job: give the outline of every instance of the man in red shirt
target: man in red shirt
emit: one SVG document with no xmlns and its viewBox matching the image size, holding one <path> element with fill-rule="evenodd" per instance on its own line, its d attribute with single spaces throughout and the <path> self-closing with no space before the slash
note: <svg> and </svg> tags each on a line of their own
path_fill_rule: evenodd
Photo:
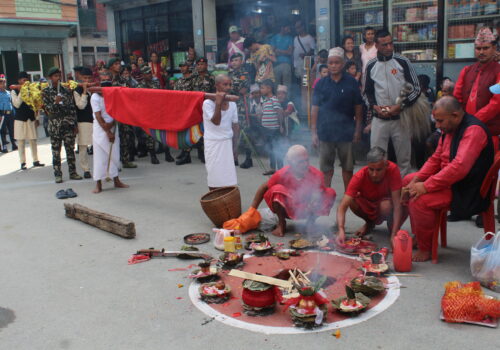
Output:
<svg viewBox="0 0 500 350">
<path fill-rule="evenodd" d="M 433 233 L 439 219 L 439 210 L 449 208 L 460 217 L 469 217 L 487 210 L 489 203 L 489 198 L 481 198 L 480 193 L 480 188 L 487 173 L 493 162 L 494 152 L 493 144 L 486 125 L 470 114 L 465 113 L 459 101 L 452 96 L 445 96 L 438 100 L 433 109 L 433 115 L 436 122 L 436 127 L 442 130 L 443 134 L 436 150 L 423 166 L 419 172 L 407 175 L 403 180 L 403 192 L 405 196 L 404 204 L 408 204 L 412 230 L 417 239 L 418 250 L 413 257 L 413 261 L 419 262 L 430 260 L 431 254 Z"/>
<path fill-rule="evenodd" d="M 286 230 L 286 219 L 307 219 L 309 230 L 318 216 L 328 216 L 335 200 L 336 194 L 333 189 L 325 187 L 323 175 L 319 170 L 309 165 L 309 158 L 307 150 L 302 145 L 293 145 L 288 151 L 286 156 L 289 164 L 278 171 L 265 183 L 261 185 L 257 191 L 251 206 L 256 209 L 264 199 L 272 211 L 277 214 L 279 221 L 278 226 L 272 233 L 277 236 L 283 236 Z"/>
<path fill-rule="evenodd" d="M 500 65 L 495 61 L 496 47 L 496 40 L 491 30 L 487 27 L 482 27 L 475 41 L 475 55 L 478 61 L 472 65 L 464 67 L 461 71 L 454 90 L 454 95 L 462 105 L 463 109 L 468 113 L 473 115 L 487 125 L 492 136 L 500 135 L 500 96 L 492 94 L 488 88 L 500 80 Z"/>
<path fill-rule="evenodd" d="M 368 152 L 367 157 L 368 164 L 357 172 L 350 181 L 344 196 L 337 210 L 337 222 L 338 226 L 337 243 L 343 243 L 345 236 L 345 218 L 347 210 L 350 208 L 353 213 L 365 220 L 366 223 L 356 231 L 356 235 L 362 236 L 368 233 L 377 225 L 387 220 L 388 229 L 391 234 L 391 239 L 397 232 L 401 225 L 402 208 L 400 200 L 401 196 L 402 180 L 398 166 L 386 159 L 386 153 L 381 147 L 374 147 Z"/>
</svg>

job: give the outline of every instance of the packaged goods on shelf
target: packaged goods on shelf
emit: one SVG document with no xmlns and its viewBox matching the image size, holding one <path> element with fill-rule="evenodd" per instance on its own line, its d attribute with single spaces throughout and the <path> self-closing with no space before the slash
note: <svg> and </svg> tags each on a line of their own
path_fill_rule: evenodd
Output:
<svg viewBox="0 0 500 350">
<path fill-rule="evenodd" d="M 438 12 L 438 7 L 436 6 L 430 6 L 424 9 L 424 20 L 437 20 Z"/>
<path fill-rule="evenodd" d="M 423 9 L 421 8 L 410 8 L 406 9 L 406 14 L 405 18 L 407 22 L 412 22 L 419 21 L 423 19 Z"/>
</svg>

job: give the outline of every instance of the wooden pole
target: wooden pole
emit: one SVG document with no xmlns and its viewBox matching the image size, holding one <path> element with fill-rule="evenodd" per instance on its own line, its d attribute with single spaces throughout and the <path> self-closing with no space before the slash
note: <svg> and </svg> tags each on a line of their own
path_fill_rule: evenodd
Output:
<svg viewBox="0 0 500 350">
<path fill-rule="evenodd" d="M 235 102 L 239 100 L 239 96 L 233 95 L 226 95 L 225 98 L 226 101 Z M 87 89 L 89 90 L 88 91 L 92 93 L 101 93 L 103 88 L 101 87 L 91 87 Z M 205 99 L 215 100 L 217 94 L 213 93 L 204 93 L 204 94 Z M 170 90 L 165 90 L 166 93 L 170 92 L 168 91 Z M 191 92 L 194 93 L 199 93 L 197 92 Z M 122 87 L 125 88 L 127 87 Z"/>
</svg>

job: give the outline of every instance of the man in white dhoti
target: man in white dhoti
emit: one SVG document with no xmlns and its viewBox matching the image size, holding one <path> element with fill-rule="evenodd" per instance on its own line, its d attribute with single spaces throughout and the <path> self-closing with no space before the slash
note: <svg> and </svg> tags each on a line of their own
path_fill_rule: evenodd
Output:
<svg viewBox="0 0 500 350">
<path fill-rule="evenodd" d="M 237 184 L 236 168 L 234 162 L 235 149 L 239 135 L 239 131 L 237 107 L 235 102 L 225 101 L 225 97 L 232 87 L 231 79 L 226 74 L 220 74 L 215 79 L 217 92 L 215 102 L 211 100 L 205 100 L 203 104 L 204 137 L 205 143 L 204 149 L 207 173 L 207 178 L 208 186 L 210 190 L 220 187 L 229 186 L 233 186 Z"/>
<path fill-rule="evenodd" d="M 108 178 L 113 178 L 115 188 L 128 188 L 129 186 L 121 182 L 118 176 L 120 163 L 120 144 L 118 128 L 114 120 L 106 111 L 104 99 L 102 95 L 98 93 L 94 93 L 91 98 L 91 105 L 94 117 L 92 141 L 94 150 L 93 155 L 93 178 L 96 182 L 96 187 L 92 193 L 100 193 L 102 190 L 102 180 Z M 111 86 L 111 75 L 107 72 L 100 75 L 101 83 L 101 87 Z"/>
</svg>

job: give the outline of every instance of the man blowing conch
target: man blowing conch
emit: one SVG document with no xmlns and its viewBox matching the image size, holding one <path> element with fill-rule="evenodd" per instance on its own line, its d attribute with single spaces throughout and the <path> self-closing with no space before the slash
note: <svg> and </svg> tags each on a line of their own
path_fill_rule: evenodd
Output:
<svg viewBox="0 0 500 350">
<path fill-rule="evenodd" d="M 337 210 L 337 224 L 338 224 L 337 243 L 343 243 L 345 236 L 345 218 L 347 210 L 350 209 L 356 215 L 365 220 L 365 224 L 357 230 L 356 235 L 362 236 L 370 232 L 375 226 L 387 221 L 388 230 L 391 234 L 391 242 L 401 225 L 402 208 L 400 199 L 401 195 L 402 181 L 399 169 L 397 165 L 387 160 L 385 151 L 379 147 L 374 147 L 367 153 L 367 160 L 368 164 L 357 172 L 350 181 L 344 196 Z"/>
<path fill-rule="evenodd" d="M 322 216 L 328 216 L 335 200 L 336 194 L 334 190 L 325 186 L 323 174 L 317 169 L 309 165 L 309 156 L 307 150 L 302 145 L 295 145 L 290 147 L 287 153 L 286 158 L 289 164 L 278 171 L 265 183 L 261 185 L 257 191 L 253 201 L 251 207 L 257 209 L 263 199 L 265 200 L 271 210 L 278 216 L 279 222 L 277 227 L 272 233 L 277 236 L 284 236 L 286 229 L 286 219 L 291 219 L 295 220 L 306 219 L 310 229 L 317 217 Z"/>
<path fill-rule="evenodd" d="M 450 96 L 446 96 L 437 101 L 433 109 L 433 115 L 436 122 L 436 128 L 442 129 L 443 134 L 434 153 L 417 173 L 407 175 L 403 181 L 403 192 L 409 194 L 408 206 L 412 230 L 417 239 L 418 251 L 413 255 L 413 260 L 417 262 L 426 261 L 431 258 L 433 232 L 441 209 L 449 208 L 453 212 L 462 217 L 475 215 L 483 212 L 489 208 L 489 198 L 480 197 L 480 188 L 487 173 L 493 162 L 494 154 L 492 139 L 485 124 L 475 117 L 465 112 L 458 100 Z"/>
</svg>

